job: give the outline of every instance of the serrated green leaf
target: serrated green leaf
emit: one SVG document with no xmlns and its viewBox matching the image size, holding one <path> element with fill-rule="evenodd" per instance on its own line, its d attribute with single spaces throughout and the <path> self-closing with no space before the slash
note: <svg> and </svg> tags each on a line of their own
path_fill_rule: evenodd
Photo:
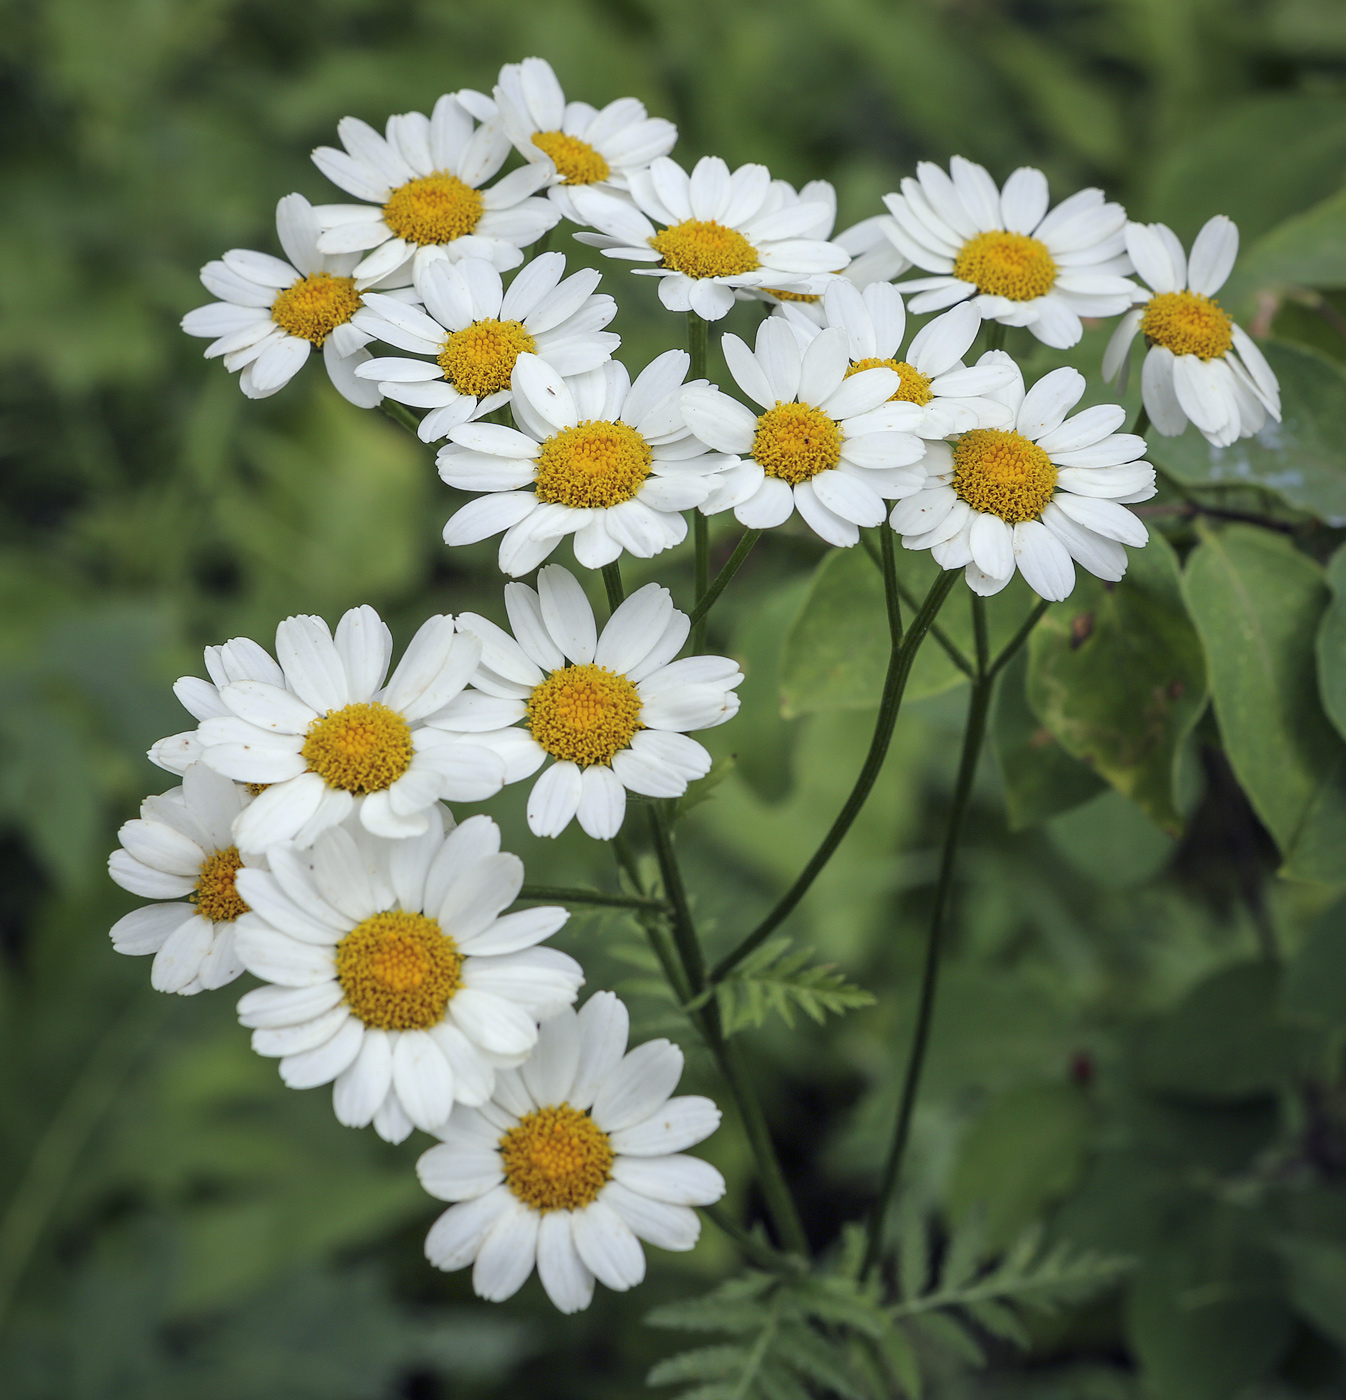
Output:
<svg viewBox="0 0 1346 1400">
<path fill-rule="evenodd" d="M 1008 1306 L 996 1301 L 988 1300 L 968 1304 L 967 1311 L 976 1322 L 993 1335 L 1027 1350 L 1031 1343 L 1029 1334 L 1015 1313 Z"/>
<path fill-rule="evenodd" d="M 773 1358 L 784 1363 L 803 1376 L 846 1400 L 869 1400 L 865 1391 L 850 1372 L 845 1352 L 808 1327 L 782 1328 L 774 1340 L 772 1351 Z"/>
<path fill-rule="evenodd" d="M 980 1344 L 964 1325 L 948 1313 L 940 1311 L 930 1311 L 910 1318 L 911 1325 L 926 1336 L 929 1341 L 969 1365 L 979 1368 L 985 1364 L 985 1354 Z"/>
<path fill-rule="evenodd" d="M 908 1211 L 899 1216 L 898 1233 L 898 1273 L 901 1296 L 906 1299 L 915 1299 L 925 1292 L 930 1283 L 930 1254 L 928 1230 L 925 1219 L 916 1211 Z"/>
<path fill-rule="evenodd" d="M 791 939 L 783 937 L 770 940 L 742 962 L 726 980 L 718 985 L 716 993 L 725 1033 L 729 1036 L 746 1027 L 759 1028 L 774 1011 L 790 1027 L 798 1010 L 820 1025 L 828 1014 L 839 1015 L 846 1011 L 873 1004 L 874 995 L 849 983 L 833 964 L 811 964 L 812 949 L 791 952 Z"/>
<path fill-rule="evenodd" d="M 751 1349 L 740 1345 L 725 1344 L 689 1350 L 654 1364 L 648 1375 L 646 1383 L 652 1386 L 674 1384 L 686 1381 L 720 1380 L 737 1377 L 747 1360 Z"/>
<path fill-rule="evenodd" d="M 923 1379 L 916 1352 L 901 1326 L 894 1326 L 881 1340 L 884 1355 L 895 1379 L 910 1400 L 921 1400 L 924 1390 Z"/>
</svg>

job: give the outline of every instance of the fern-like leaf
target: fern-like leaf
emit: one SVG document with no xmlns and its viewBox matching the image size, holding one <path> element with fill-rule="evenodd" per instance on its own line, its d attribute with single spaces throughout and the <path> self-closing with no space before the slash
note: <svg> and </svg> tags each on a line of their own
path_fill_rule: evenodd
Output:
<svg viewBox="0 0 1346 1400">
<path fill-rule="evenodd" d="M 718 985 L 716 993 L 726 1035 L 745 1028 L 759 1028 L 773 1012 L 792 1027 L 798 1011 L 821 1024 L 829 1014 L 839 1015 L 849 1010 L 873 1004 L 874 995 L 846 980 L 833 964 L 814 963 L 812 949 L 793 951 L 790 939 L 783 937 L 770 940 L 743 961 L 726 980 Z"/>
</svg>

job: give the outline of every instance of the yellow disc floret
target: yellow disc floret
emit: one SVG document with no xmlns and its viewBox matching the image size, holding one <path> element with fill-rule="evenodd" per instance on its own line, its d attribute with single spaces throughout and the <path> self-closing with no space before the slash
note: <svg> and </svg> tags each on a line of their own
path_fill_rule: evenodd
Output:
<svg viewBox="0 0 1346 1400">
<path fill-rule="evenodd" d="M 591 663 L 557 669 L 533 690 L 526 707 L 526 723 L 537 742 L 557 760 L 573 762 L 582 767 L 610 763 L 616 753 L 628 747 L 634 734 L 645 726 L 640 723 L 641 701 L 635 686 L 627 677 Z"/>
<path fill-rule="evenodd" d="M 796 485 L 838 465 L 843 436 L 837 423 L 820 409 L 803 403 L 779 403 L 758 418 L 751 455 L 767 474 Z"/>
<path fill-rule="evenodd" d="M 737 275 L 757 270 L 761 266 L 757 251 L 740 232 L 714 221 L 688 220 L 664 229 L 649 240 L 650 246 L 661 254 L 663 267 L 693 278 L 706 278 Z"/>
<path fill-rule="evenodd" d="M 1057 266 L 1045 245 L 1039 240 L 1023 234 L 1003 231 L 991 231 L 976 236 L 964 244 L 955 262 L 954 275 L 964 281 L 973 283 L 981 294 L 1001 296 L 1014 301 L 1025 301 L 1046 295 L 1056 283 Z"/>
<path fill-rule="evenodd" d="M 409 769 L 413 751 L 410 727 L 400 714 L 377 701 L 353 704 L 329 712 L 311 723 L 301 753 L 309 768 L 323 778 L 329 786 L 359 795 L 387 789 Z"/>
<path fill-rule="evenodd" d="M 235 846 L 215 850 L 201 865 L 195 890 L 190 897 L 201 917 L 214 922 L 231 922 L 249 911 L 249 907 L 237 893 L 235 881 L 243 860 Z"/>
<path fill-rule="evenodd" d="M 443 171 L 406 182 L 395 190 L 383 207 L 383 220 L 396 236 L 420 245 L 445 244 L 473 232 L 482 216 L 485 204 L 480 193 L 455 176 Z"/>
<path fill-rule="evenodd" d="M 853 363 L 846 373 L 847 377 L 867 369 L 886 368 L 897 372 L 901 381 L 898 390 L 891 396 L 891 400 L 910 402 L 922 406 L 929 403 L 933 397 L 930 378 L 905 361 L 899 361 L 889 358 L 867 357 Z"/>
<path fill-rule="evenodd" d="M 272 320 L 288 333 L 320 347 L 334 328 L 349 321 L 362 304 L 353 277 L 338 277 L 325 272 L 318 272 L 302 278 L 277 294 L 271 308 Z"/>
<path fill-rule="evenodd" d="M 954 447 L 954 488 L 958 496 L 976 510 L 996 516 L 1011 525 L 1036 519 L 1052 498 L 1057 478 L 1057 470 L 1044 450 L 1016 431 L 976 429 L 965 433 Z"/>
<path fill-rule="evenodd" d="M 347 1005 L 366 1026 L 383 1030 L 427 1029 L 441 1021 L 449 1001 L 462 985 L 462 958 L 453 939 L 444 933 L 436 920 L 419 913 L 393 910 L 377 913 L 364 920 L 342 938 L 336 949 L 336 974 Z"/>
<path fill-rule="evenodd" d="M 536 350 L 536 342 L 520 321 L 484 319 L 449 335 L 437 359 L 446 379 L 462 393 L 480 398 L 509 388 L 513 369 L 519 354 Z"/>
<path fill-rule="evenodd" d="M 1165 346 L 1176 356 L 1193 355 L 1205 360 L 1223 357 L 1233 346 L 1231 319 L 1214 299 L 1198 293 L 1182 291 L 1155 294 L 1146 305 L 1141 324 L 1141 331 L 1150 343 Z"/>
<path fill-rule="evenodd" d="M 621 421 L 588 420 L 559 432 L 542 442 L 536 465 L 536 495 L 541 502 L 564 504 L 578 509 L 611 507 L 633 499 L 650 473 L 653 452 L 642 435 Z"/>
<path fill-rule="evenodd" d="M 507 1184 L 512 1193 L 525 1205 L 539 1212 L 582 1209 L 594 1202 L 608 1181 L 615 1156 L 607 1135 L 584 1113 L 564 1103 L 528 1113 L 498 1140 Z"/>
<path fill-rule="evenodd" d="M 610 167 L 606 159 L 589 143 L 559 131 L 535 132 L 532 142 L 549 157 L 566 185 L 588 185 L 606 180 L 610 174 Z"/>
</svg>

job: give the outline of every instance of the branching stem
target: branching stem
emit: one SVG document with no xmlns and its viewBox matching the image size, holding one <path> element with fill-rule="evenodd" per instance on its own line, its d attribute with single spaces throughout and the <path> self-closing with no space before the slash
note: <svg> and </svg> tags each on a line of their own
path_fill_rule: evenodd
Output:
<svg viewBox="0 0 1346 1400">
<path fill-rule="evenodd" d="M 620 893 L 613 893 L 570 887 L 530 884 L 525 884 L 519 894 L 521 899 L 545 902 L 666 911 L 668 906 L 662 900 Z"/>
<path fill-rule="evenodd" d="M 705 616 L 738 570 L 764 532 L 750 529 L 746 531 L 739 541 L 730 557 L 711 583 L 699 593 L 698 599 L 690 615 L 693 629 L 701 628 Z"/>
</svg>

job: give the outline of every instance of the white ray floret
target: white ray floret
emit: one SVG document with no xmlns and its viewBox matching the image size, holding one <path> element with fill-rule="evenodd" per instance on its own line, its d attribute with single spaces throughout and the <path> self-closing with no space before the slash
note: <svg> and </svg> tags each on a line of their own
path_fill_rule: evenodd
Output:
<svg viewBox="0 0 1346 1400">
<path fill-rule="evenodd" d="M 581 219 L 599 232 L 575 234 L 578 239 L 602 249 L 606 256 L 651 265 L 633 270 L 658 279 L 662 305 L 673 311 L 693 311 L 708 321 L 721 319 L 732 308 L 737 290 L 768 287 L 812 295 L 850 261 L 841 244 L 808 235 L 825 221 L 825 206 L 815 201 L 782 204 L 773 196 L 770 172 L 762 165 L 745 165 L 731 173 L 723 160 L 712 156 L 699 160 L 690 176 L 672 160 L 664 156 L 629 178 L 632 204 L 590 188 L 578 187 L 569 196 Z"/>
<path fill-rule="evenodd" d="M 371 832 L 392 838 L 424 834 L 439 800 L 478 801 L 500 790 L 504 766 L 494 753 L 425 728 L 424 718 L 457 696 L 477 666 L 481 646 L 474 637 L 457 633 L 451 616 L 432 617 L 419 629 L 390 678 L 387 674 L 392 652 L 391 633 L 371 606 L 348 610 L 333 635 L 320 617 L 289 617 L 276 628 L 278 662 L 257 678 L 251 643 L 244 664 L 255 673 L 212 688 L 192 678 L 178 683 L 202 709 L 211 709 L 194 733 L 202 762 L 225 776 L 266 789 L 235 821 L 233 834 L 240 851 L 264 853 L 274 843 L 292 840 L 304 846 L 354 813 Z"/>
<path fill-rule="evenodd" d="M 790 323 L 806 346 L 826 327 L 845 332 L 852 371 L 883 366 L 898 373 L 902 381 L 894 399 L 920 408 L 921 421 L 910 430 L 923 438 L 942 438 L 974 427 L 1008 427 L 1012 415 L 1005 404 L 987 396 L 1013 382 L 1014 370 L 1000 364 L 965 366 L 964 358 L 978 336 L 982 322 L 974 307 L 964 303 L 932 319 L 914 335 L 905 357 L 900 354 L 907 324 L 901 293 L 887 282 L 873 283 L 861 290 L 843 277 L 831 284 L 819 305 L 785 304 L 778 314 Z"/>
<path fill-rule="evenodd" d="M 421 836 L 391 841 L 371 835 L 356 823 L 328 830 L 305 852 L 285 842 L 271 850 L 268 870 L 244 869 L 238 887 L 251 910 L 238 921 L 237 950 L 247 969 L 266 984 L 240 999 L 240 1021 L 253 1029 L 253 1049 L 280 1060 L 281 1078 L 292 1089 L 333 1083 L 333 1106 L 339 1122 L 356 1127 L 373 1124 L 381 1136 L 396 1143 L 416 1127 L 431 1132 L 445 1123 L 455 1103 L 482 1105 L 491 1096 L 499 1069 L 520 1063 L 537 1043 L 537 1023 L 572 1003 L 584 978 L 577 962 L 557 949 L 536 946 L 560 928 L 569 915 L 560 907 L 532 907 L 506 914 L 522 888 L 523 862 L 500 849 L 500 830 L 488 817 L 478 815 L 458 826 L 439 808 Z"/>
<path fill-rule="evenodd" d="M 1225 446 L 1259 431 L 1268 417 L 1280 421 L 1279 381 L 1254 341 L 1213 299 L 1231 272 L 1238 250 L 1238 229 L 1226 216 L 1215 216 L 1202 227 L 1188 257 L 1176 235 L 1165 224 L 1127 224 L 1127 250 L 1147 288 L 1144 304 L 1129 312 L 1117 327 L 1104 356 L 1103 379 L 1125 385 L 1133 338 L 1141 332 L 1147 344 L 1142 370 L 1142 400 L 1151 422 L 1163 435 L 1178 435 L 1190 420 L 1212 445 Z"/>
<path fill-rule="evenodd" d="M 749 408 L 715 388 L 690 385 L 682 395 L 682 411 L 693 431 L 705 444 L 745 459 L 729 476 L 724 495 L 711 498 L 710 510 L 732 506 L 739 523 L 758 530 L 783 525 L 797 509 L 811 529 L 829 543 L 843 547 L 856 544 L 860 527 L 882 524 L 888 510 L 884 502 L 920 488 L 925 444 L 915 433 L 926 420 L 920 405 L 894 400 L 903 383 L 898 372 L 883 366 L 852 372 L 846 331 L 836 328 L 821 330 L 802 351 L 799 332 L 783 319 L 772 315 L 758 327 L 755 352 L 735 335 L 724 336 L 721 349 L 738 387 L 758 407 Z"/>
<path fill-rule="evenodd" d="M 422 440 L 433 443 L 461 424 L 483 416 L 511 402 L 511 378 L 519 353 L 533 353 L 564 379 L 592 370 L 609 360 L 620 343 L 619 335 L 602 330 L 618 312 L 611 296 L 594 294 L 602 276 L 593 269 L 581 269 L 562 281 L 566 260 L 560 252 L 548 252 L 526 264 L 505 289 L 496 267 L 482 259 L 428 256 L 418 261 L 414 284 L 424 309 L 370 293 L 356 323 L 374 339 L 432 360 L 388 356 L 371 359 L 356 371 L 361 378 L 376 382 L 382 395 L 410 406 L 430 409 L 417 430 Z"/>
<path fill-rule="evenodd" d="M 1012 384 L 993 393 L 1014 413 L 1010 429 L 971 429 L 952 443 L 930 443 L 924 487 L 895 504 L 889 521 L 907 549 L 926 549 L 944 569 L 964 567 L 967 584 L 984 597 L 1004 589 L 1017 569 L 1040 598 L 1056 601 L 1066 598 L 1074 587 L 1076 562 L 1102 580 L 1117 581 L 1128 565 L 1124 545 L 1143 546 L 1149 540 L 1145 526 L 1124 504 L 1146 500 L 1155 493 L 1155 469 L 1142 459 L 1146 446 L 1143 437 L 1118 431 L 1126 417 L 1120 405 L 1098 405 L 1066 417 L 1085 391 L 1085 378 L 1072 368 L 1060 368 L 1042 377 L 1027 392 L 1016 365 Z M 1003 351 L 990 351 L 977 364 L 1014 365 Z"/>
<path fill-rule="evenodd" d="M 569 195 L 578 186 L 622 198 L 628 190 L 631 176 L 671 150 L 678 139 L 676 126 L 667 120 L 649 117 L 643 103 L 632 97 L 618 99 L 599 110 L 584 102 L 568 102 L 553 69 L 544 59 L 534 57 L 503 66 L 494 96 L 507 134 L 525 161 L 552 166 L 554 182 L 546 193 L 563 216 L 575 223 L 584 222 Z"/>
<path fill-rule="evenodd" d="M 1079 191 L 1049 210 L 1048 184 L 1042 172 L 1026 166 L 1015 170 L 1000 189 L 982 166 L 955 155 L 948 171 L 930 162 L 918 163 L 916 178 L 903 178 L 901 192 L 884 196 L 892 218 L 885 226 L 888 237 L 911 262 L 933 275 L 898 283 L 902 289 L 917 292 L 909 306 L 916 314 L 939 310 L 969 299 L 984 319 L 1028 328 L 1040 341 L 1061 349 L 1078 343 L 1083 330 L 1080 318 L 1119 315 L 1131 306 L 1138 289 L 1125 276 L 1133 269 L 1124 244 L 1125 211 L 1094 188 Z"/>
<path fill-rule="evenodd" d="M 514 1295 L 536 1268 L 543 1288 L 561 1313 L 575 1313 L 590 1305 L 596 1280 L 616 1291 L 626 1291 L 643 1281 L 646 1263 L 640 1241 L 673 1251 L 691 1250 L 699 1239 L 700 1221 L 693 1207 L 714 1204 L 726 1190 L 722 1175 L 708 1163 L 684 1152 L 715 1132 L 721 1115 L 713 1101 L 699 1096 L 673 1096 L 683 1069 L 682 1051 L 666 1040 L 649 1041 L 628 1052 L 629 1019 L 625 1006 L 610 992 L 593 995 L 577 1014 L 568 1009 L 542 1025 L 536 1050 L 518 1070 L 500 1072 L 493 1097 L 476 1108 L 455 1108 L 436 1145 L 423 1154 L 417 1168 L 423 1186 L 432 1196 L 454 1203 L 433 1225 L 424 1244 L 428 1260 L 443 1271 L 472 1266 L 476 1295 L 497 1303 Z"/>
<path fill-rule="evenodd" d="M 450 430 L 450 442 L 436 457 L 441 478 L 453 487 L 486 494 L 461 508 L 446 524 L 444 538 L 449 545 L 469 544 L 500 533 L 499 568 L 516 578 L 536 568 L 567 535 L 573 535 L 575 558 L 586 568 L 600 568 L 626 552 L 647 559 L 683 541 L 688 530 L 683 511 L 704 506 L 720 483 L 718 474 L 738 464 L 698 442 L 684 422 L 678 400 L 690 361 L 685 351 L 669 351 L 654 359 L 633 382 L 618 360 L 567 380 L 534 353 L 519 354 L 511 380 L 512 412 L 518 428 L 471 422 Z"/>
<path fill-rule="evenodd" d="M 383 136 L 366 123 L 350 116 L 339 121 L 338 134 L 344 148 L 320 147 L 313 152 L 314 163 L 334 183 L 366 204 L 323 204 L 316 211 L 323 230 L 318 243 L 323 252 L 360 254 L 354 273 L 360 290 L 405 267 L 423 250 L 437 246 L 451 258 L 481 257 L 505 271 L 522 263 L 522 251 L 558 222 L 559 212 L 547 199 L 535 197 L 550 179 L 547 167 L 528 165 L 487 186 L 510 152 L 510 141 L 491 100 L 465 92 L 441 96 L 429 117 L 419 112 L 390 116 Z"/>
<path fill-rule="evenodd" d="M 550 757 L 554 760 L 533 785 L 526 810 L 530 828 L 537 836 L 556 837 L 576 818 L 584 831 L 597 839 L 611 839 L 623 824 L 628 791 L 650 797 L 675 798 L 710 769 L 710 754 L 687 733 L 720 725 L 737 713 L 742 670 L 730 657 L 700 656 L 674 660 L 691 630 L 687 615 L 674 608 L 668 590 L 652 582 L 634 593 L 619 606 L 599 633 L 592 609 L 578 581 L 563 567 L 551 564 L 539 571 L 537 591 L 518 582 L 505 587 L 505 602 L 514 636 L 475 614 L 461 614 L 458 625 L 480 637 L 483 655 L 471 688 L 431 718 L 433 726 L 496 750 L 505 762 L 507 783 L 530 777 Z"/>
<path fill-rule="evenodd" d="M 242 866 L 264 864 L 261 856 L 242 856 L 233 843 L 232 824 L 252 799 L 246 788 L 195 762 L 185 770 L 182 785 L 143 801 L 138 818 L 124 824 L 119 831 L 120 848 L 109 857 L 109 874 L 124 889 L 157 902 L 129 912 L 110 929 L 115 950 L 130 955 L 153 955 L 151 983 L 158 991 L 190 994 L 227 985 L 244 971 L 235 946 L 236 923 L 248 908 L 236 891 L 236 877 Z"/>
<path fill-rule="evenodd" d="M 359 255 L 320 252 L 318 214 L 302 195 L 292 194 L 280 199 L 276 212 L 278 239 L 288 261 L 261 252 L 235 249 L 201 269 L 201 282 L 220 300 L 187 313 L 180 324 L 187 334 L 211 339 L 205 358 L 221 358 L 228 371 L 239 373 L 240 388 L 249 398 L 266 398 L 282 389 L 304 365 L 312 351 L 320 350 L 331 382 L 345 398 L 361 407 L 374 407 L 381 401 L 377 386 L 356 377 L 356 368 L 370 357 L 364 347 L 372 337 L 354 323 L 363 301 L 352 273 Z M 399 288 L 411 278 L 392 274 L 378 285 L 391 302 L 414 295 Z"/>
</svg>

